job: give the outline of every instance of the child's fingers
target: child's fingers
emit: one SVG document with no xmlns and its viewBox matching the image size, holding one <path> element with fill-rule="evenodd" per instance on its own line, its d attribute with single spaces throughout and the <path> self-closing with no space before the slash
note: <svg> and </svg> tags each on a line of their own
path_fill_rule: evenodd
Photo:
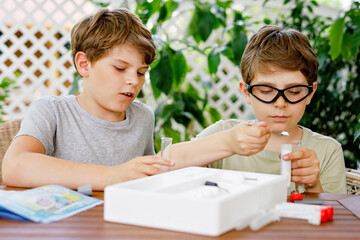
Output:
<svg viewBox="0 0 360 240">
<path fill-rule="evenodd" d="M 141 173 L 146 175 L 149 176 L 158 174 L 163 172 L 159 167 L 152 165 L 144 164 L 143 166 L 142 164 L 140 171 Z"/>
<path fill-rule="evenodd" d="M 301 152 L 306 155 L 305 156 L 304 158 L 296 159 L 292 160 L 292 179 L 294 182 L 298 182 L 307 184 L 311 186 L 315 184 L 315 183 L 318 178 L 320 171 L 319 162 L 316 156 L 317 155 L 310 150 L 308 151 L 300 151 L 302 150 L 291 153 L 293 155 L 297 155 L 299 151 L 301 157 Z M 307 149 L 302 149 L 305 150 Z"/>
<path fill-rule="evenodd" d="M 249 125 L 248 124 L 247 132 L 248 130 L 247 134 L 256 137 L 260 137 L 269 134 L 269 136 L 271 132 L 270 128 L 267 127 L 266 123 L 253 123 Z"/>
<path fill-rule="evenodd" d="M 292 168 L 291 173 L 292 175 L 297 176 L 309 176 L 314 174 L 314 169 L 310 166 L 311 167 L 296 168 Z"/>
<path fill-rule="evenodd" d="M 168 162 L 172 162 L 165 159 L 160 159 L 165 161 L 159 161 L 159 163 L 157 164 L 150 164 L 143 162 L 143 165 L 142 163 L 140 167 L 139 165 L 139 169 L 138 169 L 140 173 L 146 175 L 144 176 L 149 176 L 154 175 L 165 172 L 165 171 L 162 170 L 161 166 L 165 166 L 169 167 L 173 166 L 168 165 Z"/>
<path fill-rule="evenodd" d="M 149 164 L 150 165 L 157 164 L 171 167 L 174 166 L 175 166 L 175 162 L 173 161 L 168 160 L 157 156 L 148 156 L 143 159 L 143 163 Z"/>
<path fill-rule="evenodd" d="M 255 126 L 262 127 L 267 127 L 267 123 L 265 122 L 257 122 L 256 121 Z"/>
<path fill-rule="evenodd" d="M 314 162 L 312 159 L 301 159 L 297 160 L 292 160 L 292 168 L 306 168 L 314 166 L 315 163 Z"/>
<path fill-rule="evenodd" d="M 317 176 L 316 174 L 304 175 L 297 175 L 293 174 L 293 172 L 292 171 L 291 181 L 298 183 L 306 184 L 310 186 L 314 185 L 315 182 L 317 178 Z"/>
<path fill-rule="evenodd" d="M 247 127 L 248 126 L 252 126 L 265 127 L 267 126 L 267 123 L 265 122 L 246 122 Z"/>
<path fill-rule="evenodd" d="M 285 160 L 299 160 L 308 158 L 308 157 L 305 152 L 304 149 L 300 149 L 302 150 L 295 151 L 284 155 L 283 158 Z"/>
</svg>

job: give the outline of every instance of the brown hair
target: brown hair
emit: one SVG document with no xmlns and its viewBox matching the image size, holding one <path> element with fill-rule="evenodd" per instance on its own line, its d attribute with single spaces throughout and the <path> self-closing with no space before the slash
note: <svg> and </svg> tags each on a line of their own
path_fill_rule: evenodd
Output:
<svg viewBox="0 0 360 240">
<path fill-rule="evenodd" d="M 110 49 L 115 46 L 123 44 L 128 44 L 133 46 L 139 50 L 143 55 L 145 63 L 149 65 L 155 60 L 155 52 L 156 48 L 152 38 L 151 32 L 146 28 L 138 17 L 138 16 L 125 9 L 118 9 L 111 11 L 105 8 L 103 8 L 96 13 L 95 15 L 86 17 L 72 28 L 71 33 L 71 43 L 72 57 L 75 65 L 75 56 L 79 51 L 83 51 L 91 62 L 96 61 L 108 54 Z"/>
<path fill-rule="evenodd" d="M 243 54 L 240 67 L 242 76 L 245 83 L 250 83 L 257 72 L 265 73 L 269 72 L 271 67 L 275 67 L 291 71 L 300 71 L 307 78 L 308 84 L 311 84 L 317 80 L 318 68 L 319 65 L 317 57 L 310 44 L 308 38 L 296 30 L 290 29 L 285 29 L 275 26 L 266 26 L 261 28 L 258 32 L 251 37 L 247 46 Z"/>
</svg>

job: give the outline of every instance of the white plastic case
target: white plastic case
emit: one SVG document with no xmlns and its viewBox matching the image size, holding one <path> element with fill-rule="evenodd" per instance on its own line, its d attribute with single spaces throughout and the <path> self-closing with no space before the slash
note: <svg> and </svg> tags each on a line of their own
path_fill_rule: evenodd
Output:
<svg viewBox="0 0 360 240">
<path fill-rule="evenodd" d="M 259 211 L 273 209 L 277 203 L 287 202 L 287 184 L 285 176 L 208 168 L 196 167 L 190 167 L 113 185 L 104 188 L 104 219 L 108 221 L 191 233 L 213 236 L 218 236 L 238 226 L 247 226 L 251 220 Z M 205 181 L 218 184 L 219 187 L 205 185 Z"/>
</svg>

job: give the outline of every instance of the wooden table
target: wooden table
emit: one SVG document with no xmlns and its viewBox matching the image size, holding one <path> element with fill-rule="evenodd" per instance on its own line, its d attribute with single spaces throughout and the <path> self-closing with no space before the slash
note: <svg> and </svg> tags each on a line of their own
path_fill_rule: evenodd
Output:
<svg viewBox="0 0 360 240">
<path fill-rule="evenodd" d="M 306 220 L 287 219 L 283 219 L 279 222 L 274 222 L 260 230 L 255 232 L 248 228 L 242 231 L 233 230 L 218 237 L 213 237 L 156 229 L 128 225 L 108 222 L 103 221 L 103 204 L 90 209 L 68 218 L 48 224 L 43 224 L 28 222 L 19 222 L 0 219 L 0 239 L 185 239 L 213 239 L 286 239 L 360 239 L 360 220 L 348 210 L 336 201 L 344 198 L 353 197 L 353 195 L 339 194 L 331 194 L 323 193 L 321 194 L 305 194 L 304 198 L 319 198 L 324 200 L 324 205 L 330 205 L 334 207 L 334 218 L 332 222 L 324 223 L 318 226 L 308 224 Z M 94 192 L 92 197 L 103 199 L 103 192 Z M 0 189 L 7 190 L 24 190 L 20 189 L 0 186 Z"/>
</svg>

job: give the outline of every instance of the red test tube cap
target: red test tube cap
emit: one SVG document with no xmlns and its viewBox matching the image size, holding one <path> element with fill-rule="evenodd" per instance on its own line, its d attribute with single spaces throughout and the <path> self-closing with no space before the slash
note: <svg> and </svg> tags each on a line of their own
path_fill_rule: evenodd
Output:
<svg viewBox="0 0 360 240">
<path fill-rule="evenodd" d="M 331 221 L 333 220 L 334 210 L 333 206 L 327 206 L 326 211 L 327 209 L 327 212 L 328 220 Z"/>
<path fill-rule="evenodd" d="M 320 208 L 320 213 L 321 223 L 327 222 L 328 218 L 329 220 L 328 216 L 328 212 L 327 208 L 322 208 L 321 210 Z"/>
<path fill-rule="evenodd" d="M 302 193 L 299 193 L 295 192 L 297 193 L 292 193 L 290 197 L 290 201 L 293 202 L 296 200 L 303 200 L 303 198 L 301 194 Z"/>
</svg>

